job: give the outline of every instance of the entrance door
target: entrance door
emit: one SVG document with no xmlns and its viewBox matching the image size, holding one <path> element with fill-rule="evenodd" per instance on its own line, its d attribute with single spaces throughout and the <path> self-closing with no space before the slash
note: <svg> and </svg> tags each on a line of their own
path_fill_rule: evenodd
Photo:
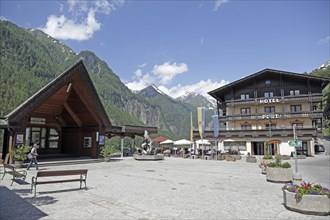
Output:
<svg viewBox="0 0 330 220">
<path fill-rule="evenodd" d="M 264 155 L 264 143 L 262 142 L 251 142 L 252 146 L 252 150 L 254 151 L 250 152 L 254 155 Z"/>
<path fill-rule="evenodd" d="M 298 156 L 299 155 L 308 155 L 308 146 L 306 141 L 303 141 L 302 143 L 302 147 L 298 147 L 296 148 Z"/>
</svg>

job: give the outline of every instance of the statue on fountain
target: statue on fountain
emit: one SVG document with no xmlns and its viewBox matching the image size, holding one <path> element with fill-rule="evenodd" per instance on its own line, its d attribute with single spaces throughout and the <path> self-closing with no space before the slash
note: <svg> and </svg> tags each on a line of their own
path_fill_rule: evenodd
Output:
<svg viewBox="0 0 330 220">
<path fill-rule="evenodd" d="M 140 153 L 144 155 L 155 155 L 157 154 L 157 150 L 152 146 L 152 141 L 148 134 L 148 132 L 149 131 L 145 130 L 144 135 L 144 140 L 141 146 L 141 151 Z"/>
<path fill-rule="evenodd" d="M 142 144 L 140 149 L 137 150 L 138 154 L 136 154 L 132 157 L 137 160 L 163 160 L 165 156 L 161 155 L 157 155 L 157 148 L 154 148 L 152 145 L 152 141 L 148 134 L 148 132 L 149 131 L 145 130 L 144 135 L 144 140 Z"/>
</svg>

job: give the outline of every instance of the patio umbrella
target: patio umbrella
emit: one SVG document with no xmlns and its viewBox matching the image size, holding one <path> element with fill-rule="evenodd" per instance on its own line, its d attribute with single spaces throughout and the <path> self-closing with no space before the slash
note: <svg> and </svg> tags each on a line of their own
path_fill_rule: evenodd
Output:
<svg viewBox="0 0 330 220">
<path fill-rule="evenodd" d="M 159 143 L 161 144 L 159 145 L 172 145 L 174 142 L 172 140 L 168 139 Z"/>
<path fill-rule="evenodd" d="M 181 139 L 181 140 L 174 141 L 174 145 L 177 146 L 186 147 L 190 147 L 191 143 L 191 141 L 185 139 Z"/>
</svg>

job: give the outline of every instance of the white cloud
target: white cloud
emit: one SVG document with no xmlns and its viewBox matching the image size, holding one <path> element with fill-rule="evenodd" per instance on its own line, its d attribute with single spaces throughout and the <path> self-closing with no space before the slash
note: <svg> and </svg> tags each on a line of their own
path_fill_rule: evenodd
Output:
<svg viewBox="0 0 330 220">
<path fill-rule="evenodd" d="M 202 80 L 194 84 L 186 85 L 181 85 L 181 84 L 171 87 L 166 86 L 178 75 L 188 71 L 188 65 L 184 63 L 174 63 L 166 62 L 160 65 L 155 65 L 151 71 L 145 74 L 140 67 L 146 65 L 139 65 L 139 68 L 134 73 L 134 81 L 126 83 L 126 86 L 133 91 L 137 90 L 141 90 L 153 84 L 154 84 L 162 91 L 166 94 L 174 98 L 184 95 L 188 92 L 194 92 L 202 95 L 207 97 L 210 96 L 206 93 L 227 84 L 228 82 L 222 80 L 218 82 L 215 82 L 210 79 L 206 80 L 207 81 Z"/>
<path fill-rule="evenodd" d="M 214 11 L 217 11 L 220 7 L 222 5 L 225 3 L 229 2 L 229 0 L 215 0 L 215 4 Z"/>
<path fill-rule="evenodd" d="M 135 81 L 127 83 L 126 86 L 130 89 L 134 91 L 137 90 L 141 90 L 155 83 L 155 77 L 147 73 L 143 75 L 141 71 L 140 73 L 141 70 L 137 70 L 135 73 L 135 77 L 136 76 L 140 75 L 140 77 Z"/>
<path fill-rule="evenodd" d="M 132 90 L 139 90 L 153 84 L 161 85 L 165 85 L 171 82 L 173 78 L 177 75 L 185 72 L 189 70 L 187 64 L 183 63 L 178 63 L 180 64 L 174 63 L 166 62 L 160 65 L 155 65 L 150 73 L 145 73 L 144 75 L 141 68 L 145 67 L 146 65 L 147 64 L 138 65 L 139 69 L 137 69 L 134 73 L 134 78 L 133 76 L 134 81 L 132 82 L 127 83 L 126 86 Z"/>
<path fill-rule="evenodd" d="M 326 44 L 330 43 L 330 36 L 327 36 L 326 38 L 319 40 L 319 43 L 322 44 Z"/>
<path fill-rule="evenodd" d="M 148 63 L 144 63 L 137 66 L 140 68 L 142 68 L 146 66 L 147 64 Z"/>
<path fill-rule="evenodd" d="M 139 69 L 135 71 L 135 76 L 139 78 L 141 78 L 143 74 L 141 69 Z"/>
<path fill-rule="evenodd" d="M 194 84 L 186 85 L 184 85 L 184 86 L 180 84 L 176 86 L 169 88 L 168 88 L 164 86 L 159 86 L 159 89 L 170 96 L 174 98 L 176 98 L 186 94 L 187 93 L 193 92 L 205 96 L 210 96 L 206 93 L 215 89 L 225 85 L 229 82 L 222 80 L 218 82 L 214 82 L 210 79 L 206 80 L 207 81 L 202 80 Z"/>
<path fill-rule="evenodd" d="M 162 85 L 170 83 L 175 76 L 177 75 L 188 71 L 188 67 L 187 64 L 183 63 L 178 64 L 176 63 L 171 64 L 170 62 L 165 62 L 164 64 L 160 65 L 155 65 L 152 71 L 157 77 Z"/>
<path fill-rule="evenodd" d="M 114 0 L 110 1 L 106 0 L 84 1 L 76 0 L 68 0 L 67 15 L 51 15 L 49 16 L 45 26 L 40 28 L 41 30 L 55 38 L 65 40 L 79 40 L 77 41 L 87 40 L 93 37 L 93 34 L 101 28 L 101 23 L 97 20 L 96 15 L 99 14 L 108 14 L 114 10 L 118 7 L 123 5 L 125 1 L 123 0 Z M 63 5 L 60 5 L 59 9 L 62 14 L 64 10 Z"/>
</svg>

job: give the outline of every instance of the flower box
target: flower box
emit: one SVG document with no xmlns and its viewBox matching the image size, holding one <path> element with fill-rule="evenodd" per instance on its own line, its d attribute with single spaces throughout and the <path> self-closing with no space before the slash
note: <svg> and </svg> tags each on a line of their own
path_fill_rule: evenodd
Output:
<svg viewBox="0 0 330 220">
<path fill-rule="evenodd" d="M 292 182 L 293 179 L 292 174 L 292 169 L 290 168 L 285 168 L 271 167 L 267 167 L 266 173 L 266 177 L 267 181 L 271 182 L 282 183 L 287 183 Z"/>
<path fill-rule="evenodd" d="M 296 200 L 296 193 L 283 189 L 284 206 L 289 210 L 294 211 L 305 214 L 318 215 L 330 215 L 330 198 L 326 195 L 303 195 L 300 199 Z"/>
<path fill-rule="evenodd" d="M 247 156 L 246 158 L 246 162 L 252 163 L 256 163 L 257 161 L 256 157 L 252 156 Z"/>
</svg>

